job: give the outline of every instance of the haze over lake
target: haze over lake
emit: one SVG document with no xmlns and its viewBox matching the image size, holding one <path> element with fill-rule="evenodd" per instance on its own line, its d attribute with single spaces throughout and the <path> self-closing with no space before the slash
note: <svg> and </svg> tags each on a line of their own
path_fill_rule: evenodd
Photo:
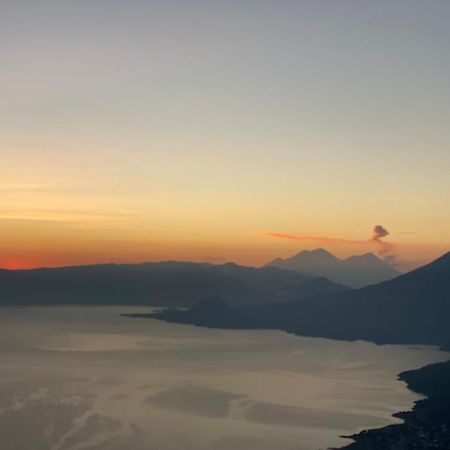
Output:
<svg viewBox="0 0 450 450">
<path fill-rule="evenodd" d="M 317 450 L 346 443 L 338 436 L 395 422 L 390 414 L 409 408 L 418 397 L 395 378 L 399 372 L 446 359 L 447 355 L 432 348 L 397 346 L 379 346 L 364 342 L 343 342 L 299 337 L 276 331 L 244 331 L 204 329 L 149 320 L 120 317 L 121 313 L 143 312 L 149 309 L 116 307 L 74 307 L 42 308 L 6 308 L 0 310 L 0 433 L 3 447 L 9 450 L 123 450 L 127 449 L 140 450 Z"/>
</svg>

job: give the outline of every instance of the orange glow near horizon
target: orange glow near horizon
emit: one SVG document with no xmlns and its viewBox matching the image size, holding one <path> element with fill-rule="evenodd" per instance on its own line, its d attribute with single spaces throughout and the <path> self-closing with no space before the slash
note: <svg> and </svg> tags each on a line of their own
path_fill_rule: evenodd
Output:
<svg viewBox="0 0 450 450">
<path fill-rule="evenodd" d="M 19 268 L 77 265 L 100 263 L 136 263 L 148 261 L 173 260 L 205 261 L 215 263 L 231 261 L 241 264 L 259 266 L 277 257 L 288 257 L 302 250 L 323 247 L 339 257 L 379 251 L 380 241 L 374 241 L 371 235 L 374 224 L 383 223 L 391 234 L 382 239 L 387 244 L 394 246 L 397 266 L 404 271 L 431 261 L 450 248 L 449 220 L 450 212 L 441 208 L 446 199 L 444 192 L 430 193 L 431 201 L 425 201 L 424 194 L 399 192 L 372 194 L 372 185 L 361 178 L 358 169 L 347 175 L 357 177 L 358 191 L 351 185 L 341 187 L 340 191 L 332 189 L 331 181 L 322 177 L 319 184 L 316 177 L 305 173 L 301 181 L 311 188 L 304 193 L 291 189 L 298 181 L 295 165 L 291 167 L 271 156 L 255 160 L 253 152 L 220 156 L 202 152 L 178 153 L 174 156 L 156 156 L 147 151 L 131 155 L 121 151 L 111 152 L 97 150 L 90 153 L 78 147 L 58 154 L 55 143 L 45 141 L 41 144 L 52 149 L 45 152 L 36 151 L 33 143 L 26 143 L 24 150 L 6 154 L 5 165 L 0 167 L 0 267 Z M 367 199 L 373 197 L 376 210 Z M 221 165 L 217 168 L 218 157 Z"/>
<path fill-rule="evenodd" d="M 0 14 L 2 68 L 0 75 L 0 266 L 9 268 L 152 261 L 172 259 L 261 265 L 276 257 L 287 257 L 305 249 L 324 247 L 339 258 L 372 251 L 404 270 L 429 262 L 450 249 L 450 136 L 447 119 L 450 115 L 448 63 L 450 28 L 447 23 L 450 2 L 437 2 L 436 11 L 419 4 L 406 7 L 389 2 L 367 2 L 356 8 L 350 0 L 339 7 L 330 7 L 331 2 L 265 2 L 263 9 L 259 2 L 210 2 L 213 6 L 195 8 L 187 2 L 130 2 L 117 2 L 117 7 L 107 7 L 108 2 L 26 2 L 5 2 L 5 13 Z M 370 234 L 377 223 L 386 227 L 390 234 L 374 240 Z"/>
<path fill-rule="evenodd" d="M 222 233 L 220 237 L 201 235 L 193 230 L 183 233 L 160 232 L 156 234 L 144 229 L 115 230 L 111 229 L 74 229 L 60 224 L 48 223 L 44 226 L 40 222 L 35 229 L 33 221 L 25 226 L 5 227 L 5 223 L 0 220 L 2 236 L 9 235 L 9 242 L 3 242 L 0 257 L 0 267 L 8 269 L 22 269 L 108 263 L 132 263 L 153 262 L 167 260 L 181 260 L 219 264 L 232 261 L 244 265 L 260 266 L 277 257 L 288 257 L 302 250 L 323 247 L 338 257 L 346 257 L 371 251 L 378 255 L 378 243 L 370 239 L 354 239 L 272 232 L 252 232 Z M 382 242 L 389 245 L 395 255 L 397 268 L 406 271 L 431 261 L 449 250 L 444 246 L 419 244 L 400 242 Z"/>
</svg>

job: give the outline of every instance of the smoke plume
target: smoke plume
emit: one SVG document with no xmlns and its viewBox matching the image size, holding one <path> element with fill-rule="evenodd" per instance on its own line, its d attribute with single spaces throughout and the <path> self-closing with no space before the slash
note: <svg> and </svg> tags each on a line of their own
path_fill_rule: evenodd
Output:
<svg viewBox="0 0 450 450">
<path fill-rule="evenodd" d="M 392 252 L 393 245 L 382 240 L 382 239 L 390 234 L 387 229 L 380 225 L 375 225 L 372 231 L 372 240 L 378 247 L 378 252 L 380 256 L 382 256 L 384 261 L 392 265 L 395 261 L 395 256 Z"/>
<path fill-rule="evenodd" d="M 344 239 L 322 236 L 303 234 L 284 233 L 276 232 L 264 232 L 259 234 L 273 238 L 294 241 L 314 241 L 319 243 L 359 245 L 371 245 L 377 247 L 379 256 L 388 264 L 395 265 L 396 261 L 396 256 L 393 252 L 394 245 L 387 242 L 382 239 L 390 235 L 389 231 L 381 225 L 375 225 L 372 230 L 372 235 L 370 239 L 364 240 L 358 240 Z"/>
<path fill-rule="evenodd" d="M 372 239 L 374 240 L 378 240 L 390 234 L 382 225 L 375 225 L 373 229 Z"/>
</svg>

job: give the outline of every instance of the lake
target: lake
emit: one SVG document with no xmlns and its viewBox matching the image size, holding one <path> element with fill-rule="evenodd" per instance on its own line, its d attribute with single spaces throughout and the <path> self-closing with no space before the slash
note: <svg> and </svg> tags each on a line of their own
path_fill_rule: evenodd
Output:
<svg viewBox="0 0 450 450">
<path fill-rule="evenodd" d="M 290 335 L 279 331 L 231 330 L 206 329 L 160 322 L 153 320 L 121 317 L 121 313 L 145 312 L 150 309 L 129 307 L 0 308 L 0 447 L 10 450 L 311 450 L 343 445 L 350 442 L 338 436 L 396 422 L 391 413 L 410 408 L 419 397 L 396 379 L 397 373 L 447 359 L 449 355 L 428 347 L 380 346 L 364 342 L 344 342 Z"/>
</svg>

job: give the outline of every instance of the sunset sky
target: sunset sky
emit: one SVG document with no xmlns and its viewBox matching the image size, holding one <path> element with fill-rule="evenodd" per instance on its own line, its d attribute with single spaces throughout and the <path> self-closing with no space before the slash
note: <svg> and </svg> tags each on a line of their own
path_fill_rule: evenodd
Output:
<svg viewBox="0 0 450 450">
<path fill-rule="evenodd" d="M 136 262 L 170 259 L 261 264 L 277 256 L 287 256 L 306 248 L 324 247 L 341 257 L 380 249 L 371 238 L 374 225 L 381 224 L 391 233 L 383 239 L 390 243 L 399 268 L 405 271 L 450 250 L 450 2 L 446 0 L 319 0 L 245 0 L 209 1 L 95 0 L 84 1 L 6 0 L 0 6 L 0 267 L 10 268 L 110 262 Z"/>
</svg>

